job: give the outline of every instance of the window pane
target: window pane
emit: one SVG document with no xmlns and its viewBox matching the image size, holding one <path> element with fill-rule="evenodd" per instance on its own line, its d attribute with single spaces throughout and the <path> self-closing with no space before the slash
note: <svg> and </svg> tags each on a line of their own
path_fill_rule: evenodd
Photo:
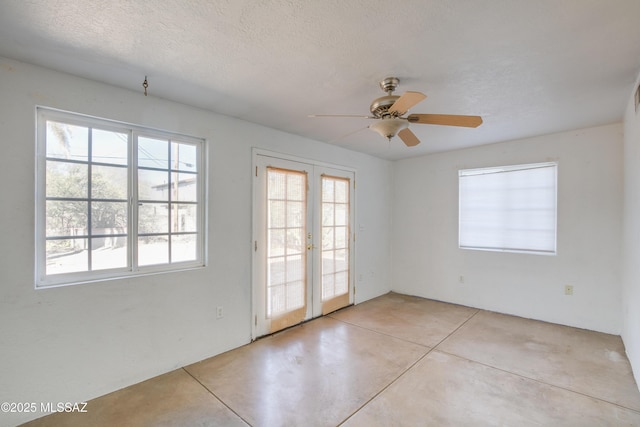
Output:
<svg viewBox="0 0 640 427">
<path fill-rule="evenodd" d="M 47 157 L 57 158 L 69 160 L 88 161 L 88 128 L 84 127 L 51 121 L 47 121 L 46 148 L 46 153 Z"/>
<path fill-rule="evenodd" d="M 63 240 L 48 240 L 46 243 L 46 274 L 51 275 L 65 273 L 88 271 L 87 239 L 65 239 Z"/>
<path fill-rule="evenodd" d="M 125 202 L 92 202 L 91 205 L 92 216 L 91 220 L 92 224 L 92 234 L 96 235 L 111 234 L 127 234 L 128 213 L 127 208 L 129 203 Z"/>
<path fill-rule="evenodd" d="M 126 168 L 118 167 L 92 165 L 91 197 L 95 199 L 128 199 L 128 177 Z"/>
<path fill-rule="evenodd" d="M 169 192 L 169 185 L 168 181 L 169 177 L 169 172 L 138 169 L 138 197 L 142 200 L 168 200 Z"/>
<path fill-rule="evenodd" d="M 169 251 L 168 236 L 148 236 L 138 238 L 138 265 L 143 266 L 161 264 L 165 264 L 169 262 Z"/>
<path fill-rule="evenodd" d="M 78 198 L 88 199 L 88 165 L 82 164 L 54 161 L 46 161 L 46 197 Z"/>
<path fill-rule="evenodd" d="M 189 261 L 193 261 L 197 259 L 197 235 L 179 235 L 177 236 L 172 236 L 171 255 L 171 263 Z"/>
<path fill-rule="evenodd" d="M 108 131 L 97 129 L 93 129 L 92 140 L 92 161 L 94 162 L 124 165 L 128 165 L 128 135 L 125 133 Z"/>
<path fill-rule="evenodd" d="M 154 139 L 146 137 L 138 137 L 138 166 L 145 167 L 165 169 L 169 169 L 168 156 L 168 141 L 166 140 Z"/>
<path fill-rule="evenodd" d="M 197 149 L 195 145 L 189 144 L 172 142 L 172 169 L 175 170 L 197 172 Z"/>
<path fill-rule="evenodd" d="M 88 202 L 63 201 L 46 201 L 46 237 L 59 236 L 81 236 L 86 235 L 88 229 L 87 224 Z"/>
<path fill-rule="evenodd" d="M 196 232 L 198 223 L 197 212 L 197 205 L 191 204 L 172 204 L 171 219 L 171 232 Z"/>
<path fill-rule="evenodd" d="M 143 203 L 138 205 L 138 231 L 140 234 L 155 233 L 168 233 L 169 227 L 168 204 L 164 203 Z"/>
<path fill-rule="evenodd" d="M 113 237 L 96 238 L 92 239 L 92 270 L 101 270 L 127 267 L 127 259 L 128 255 L 127 250 L 127 240 L 126 236 L 111 236 Z"/>
<path fill-rule="evenodd" d="M 172 184 L 173 192 L 171 195 L 171 200 L 178 201 L 186 201 L 193 202 L 197 201 L 197 175 L 184 173 L 172 173 Z"/>
</svg>

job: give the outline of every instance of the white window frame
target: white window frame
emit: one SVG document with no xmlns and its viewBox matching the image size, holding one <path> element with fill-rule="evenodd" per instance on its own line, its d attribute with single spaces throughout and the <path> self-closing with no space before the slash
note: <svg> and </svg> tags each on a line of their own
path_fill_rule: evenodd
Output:
<svg viewBox="0 0 640 427">
<path fill-rule="evenodd" d="M 557 255 L 557 184 L 558 162 L 545 162 L 544 163 L 524 164 L 495 167 L 459 170 L 459 248 L 464 249 L 549 255 Z M 523 203 L 504 200 L 500 201 L 506 204 L 496 209 L 491 226 L 494 230 L 494 234 L 486 239 L 486 243 L 478 242 L 477 230 L 473 230 L 465 220 L 474 213 L 480 215 L 472 207 L 468 207 L 465 197 L 469 196 L 464 188 L 463 179 L 471 179 L 475 176 L 494 174 L 505 174 L 530 170 L 538 170 L 542 168 L 548 169 L 553 183 L 553 195 L 548 197 L 546 201 L 547 205 L 532 209 L 532 211 L 548 210 L 543 222 L 530 211 L 522 213 Z M 513 222 L 518 223 L 522 227 L 522 223 L 548 226 L 546 234 L 552 233 L 552 243 L 549 235 L 546 239 L 540 239 L 540 235 L 536 236 L 536 228 L 519 228 L 518 232 L 508 226 Z M 515 246 L 514 242 L 530 239 L 523 245 Z M 501 226 L 497 227 L 495 225 L 499 216 L 502 220 Z M 506 187 L 503 191 L 515 191 Z M 540 242 L 532 243 L 537 237 Z M 521 191 L 535 191 L 531 189 L 524 189 Z M 529 204 L 532 197 L 526 198 Z M 552 208 L 553 214 L 548 213 Z M 504 244 L 497 244 L 500 240 Z M 518 209 L 522 212 L 515 213 Z M 519 232 L 519 237 L 514 237 Z"/>
<path fill-rule="evenodd" d="M 116 279 L 200 268 L 206 266 L 206 213 L 207 209 L 206 190 L 206 140 L 199 138 L 91 116 L 43 107 L 36 108 L 36 195 L 35 206 L 36 210 L 35 243 L 35 288 L 39 289 Z M 127 221 L 127 267 L 102 270 L 54 274 L 46 275 L 46 173 L 47 169 L 46 144 L 46 124 L 48 120 L 97 129 L 126 133 L 128 137 L 127 191 L 129 207 Z M 197 214 L 196 229 L 196 260 L 142 266 L 138 266 L 137 252 L 138 238 L 138 212 L 137 173 L 138 169 L 137 146 L 138 137 L 159 138 L 195 146 L 197 163 L 196 171 L 196 210 Z M 173 233 L 168 227 L 169 241 Z M 169 165 L 168 173 L 173 170 Z"/>
</svg>

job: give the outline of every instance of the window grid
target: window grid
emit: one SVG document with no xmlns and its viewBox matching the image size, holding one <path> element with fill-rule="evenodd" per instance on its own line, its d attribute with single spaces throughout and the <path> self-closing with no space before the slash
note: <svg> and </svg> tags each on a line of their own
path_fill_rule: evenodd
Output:
<svg viewBox="0 0 640 427">
<path fill-rule="evenodd" d="M 85 249 L 77 255 L 79 263 L 86 254 L 86 271 L 100 270 L 94 264 L 94 249 L 99 245 L 95 242 L 100 239 L 116 239 L 127 235 L 122 233 L 100 233 L 94 230 L 93 211 L 95 206 L 100 203 L 120 203 L 124 204 L 125 217 L 128 216 L 128 191 L 123 198 L 114 198 L 100 197 L 93 194 L 93 184 L 94 166 L 109 168 L 122 168 L 122 166 L 96 161 L 94 157 L 94 133 L 96 129 L 92 126 L 86 126 L 86 155 L 84 160 L 68 158 L 72 156 L 68 152 L 63 158 L 55 153 L 46 156 L 46 171 L 52 170 L 50 178 L 56 177 L 60 179 L 61 173 L 53 174 L 60 165 L 67 165 L 86 166 L 86 187 L 85 194 L 81 195 L 53 196 L 45 195 L 45 211 L 49 212 L 48 207 L 57 204 L 71 203 L 76 204 L 84 204 L 84 215 L 86 219 L 81 233 L 77 235 L 78 227 L 74 227 L 74 233 L 64 233 L 62 229 L 57 233 L 50 234 L 48 229 L 45 237 L 48 247 L 53 247 L 58 242 L 62 243 L 66 240 L 72 242 L 71 249 L 76 252 L 80 249 Z M 51 133 L 55 133 L 55 127 L 61 135 L 65 124 L 57 121 L 47 121 L 47 132 L 54 129 Z M 115 135 L 124 135 L 117 132 L 111 132 Z M 81 175 L 75 178 L 83 179 Z M 127 263 L 121 267 L 128 267 Z M 129 261 L 124 257 L 125 263 Z M 65 147 L 69 152 L 70 148 Z"/>
<path fill-rule="evenodd" d="M 306 249 L 305 245 L 307 174 L 303 172 L 267 167 L 267 232 L 268 236 L 267 253 L 267 281 L 266 316 L 270 318 L 305 306 L 306 290 Z"/>
<path fill-rule="evenodd" d="M 323 175 L 321 179 L 322 187 L 321 217 L 322 231 L 322 261 L 321 265 L 322 273 L 322 302 L 349 292 L 349 245 L 350 241 L 349 220 L 349 199 L 350 179 Z"/>
<path fill-rule="evenodd" d="M 203 179 L 202 154 L 204 141 L 189 137 L 182 137 L 129 125 L 38 107 L 37 168 L 36 287 L 58 286 L 135 275 L 143 273 L 168 271 L 204 265 L 204 239 L 203 194 L 201 190 Z M 166 179 L 152 191 L 161 192 L 163 184 L 176 191 L 166 191 L 167 220 L 163 230 L 137 234 L 141 226 L 140 206 L 150 200 L 137 198 L 140 182 L 136 171 L 143 169 L 154 170 L 139 164 L 139 141 L 145 138 L 165 141 L 167 149 L 166 156 L 168 162 L 166 168 L 156 168 L 166 173 Z M 166 237 L 168 250 L 164 259 L 152 254 L 152 262 L 140 263 L 138 239 L 143 238 L 154 239 Z"/>
<path fill-rule="evenodd" d="M 177 259 L 173 249 L 178 246 L 179 236 L 192 236 L 197 239 L 198 231 L 187 231 L 180 229 L 181 221 L 180 210 L 183 205 L 182 210 L 189 206 L 197 207 L 197 201 L 181 200 L 180 193 L 180 188 L 189 186 L 190 182 L 195 182 L 197 187 L 197 172 L 189 171 L 180 167 L 181 162 L 179 155 L 181 143 L 170 139 L 161 142 L 166 142 L 166 167 L 160 167 L 163 161 L 158 159 L 154 159 L 152 154 L 141 148 L 141 144 L 138 144 L 138 159 L 141 155 L 150 156 L 142 159 L 157 163 L 159 167 L 145 166 L 138 166 L 138 182 L 140 182 L 140 171 L 160 172 L 166 175 L 166 184 L 156 185 L 156 189 L 161 190 L 163 195 L 166 187 L 166 200 L 159 198 L 150 198 L 138 197 L 138 207 L 153 206 L 155 211 L 158 208 L 167 210 L 165 231 L 147 232 L 138 230 L 138 255 L 140 255 L 140 241 L 151 241 L 166 237 L 167 247 L 166 255 L 169 265 Z M 180 174 L 191 178 L 180 179 Z M 161 140 L 153 138 L 156 142 Z M 151 138 L 141 137 L 145 139 Z"/>
</svg>

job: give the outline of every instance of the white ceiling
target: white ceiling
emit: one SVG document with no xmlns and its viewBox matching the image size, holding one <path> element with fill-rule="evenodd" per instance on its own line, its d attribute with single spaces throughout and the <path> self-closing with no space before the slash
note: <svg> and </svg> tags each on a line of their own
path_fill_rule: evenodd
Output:
<svg viewBox="0 0 640 427">
<path fill-rule="evenodd" d="M 395 159 L 620 121 L 640 66 L 640 0 L 630 0 L 136 0 L 0 0 L 0 55 L 142 92 L 142 82 L 147 75 L 150 94 L 389 159 Z M 407 149 L 397 137 L 390 142 L 366 128 L 370 120 L 351 118 L 308 118 L 309 114 L 369 114 L 369 103 L 383 94 L 377 83 L 389 75 L 401 80 L 397 95 L 407 90 L 422 91 L 429 97 L 410 112 L 481 115 L 485 123 L 476 129 L 414 124 L 410 127 L 423 143 Z"/>
</svg>

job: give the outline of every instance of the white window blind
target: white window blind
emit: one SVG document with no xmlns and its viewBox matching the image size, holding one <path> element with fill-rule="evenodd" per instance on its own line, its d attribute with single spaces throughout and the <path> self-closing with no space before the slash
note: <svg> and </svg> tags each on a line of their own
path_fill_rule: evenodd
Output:
<svg viewBox="0 0 640 427">
<path fill-rule="evenodd" d="M 497 251 L 526 252 L 556 254 L 557 180 L 557 162 L 463 170 L 459 170 L 459 248 Z"/>
</svg>

